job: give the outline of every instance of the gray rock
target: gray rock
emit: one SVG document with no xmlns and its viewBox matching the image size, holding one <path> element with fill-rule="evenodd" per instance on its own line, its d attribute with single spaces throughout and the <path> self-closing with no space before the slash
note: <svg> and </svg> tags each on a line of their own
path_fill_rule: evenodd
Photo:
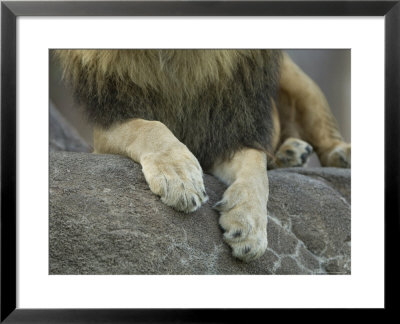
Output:
<svg viewBox="0 0 400 324">
<path fill-rule="evenodd" d="M 61 115 L 50 101 L 49 116 L 49 145 L 50 151 L 62 151 L 85 152 L 89 152 L 90 148 L 88 144 L 82 139 L 74 127 L 68 123 L 66 119 Z"/>
<path fill-rule="evenodd" d="M 219 200 L 226 187 L 209 174 L 203 177 L 210 200 L 197 211 L 191 214 L 180 213 L 165 205 L 149 190 L 139 165 L 127 158 L 113 155 L 95 155 L 86 153 L 52 152 L 50 156 L 50 202 L 49 229 L 50 241 L 49 274 L 327 274 L 350 274 L 350 170 L 322 168 L 310 169 L 294 168 L 268 171 L 270 184 L 268 240 L 269 246 L 265 254 L 259 259 L 246 264 L 232 257 L 229 246 L 224 243 L 218 223 L 218 214 L 210 207 Z"/>
<path fill-rule="evenodd" d="M 290 256 L 282 256 L 280 259 L 279 263 L 279 267 L 276 269 L 275 274 L 310 274 L 310 271 L 299 266 L 299 264 L 295 258 Z"/>
</svg>

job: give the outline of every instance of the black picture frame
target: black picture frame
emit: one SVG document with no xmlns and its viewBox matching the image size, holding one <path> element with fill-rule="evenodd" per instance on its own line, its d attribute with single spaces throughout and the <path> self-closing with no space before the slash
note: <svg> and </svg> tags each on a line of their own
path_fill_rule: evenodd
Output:
<svg viewBox="0 0 400 324">
<path fill-rule="evenodd" d="M 385 20 L 385 212 L 385 310 L 396 308 L 395 301 L 390 296 L 394 295 L 399 280 L 396 268 L 389 265 L 398 254 L 399 220 L 399 160 L 400 150 L 399 137 L 400 113 L 400 0 L 392 1 L 187 1 L 83 2 L 46 1 L 38 2 L 24 2 L 2 1 L 1 6 L 1 316 L 0 321 L 7 323 L 78 323 L 99 322 L 104 323 L 149 322 L 231 322 L 238 318 L 238 312 L 252 312 L 251 317 L 265 315 L 259 313 L 265 310 L 205 310 L 119 309 L 56 309 L 16 309 L 16 274 L 16 162 L 16 36 L 16 19 L 20 16 L 384 16 Z M 373 147 L 367 154 L 373 155 Z M 366 178 L 373 176 L 373 170 Z M 371 134 L 375 130 L 371 124 Z"/>
</svg>

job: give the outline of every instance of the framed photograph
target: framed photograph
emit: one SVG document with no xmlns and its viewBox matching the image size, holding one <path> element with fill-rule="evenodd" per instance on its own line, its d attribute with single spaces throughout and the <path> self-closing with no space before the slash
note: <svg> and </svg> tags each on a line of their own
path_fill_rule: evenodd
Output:
<svg viewBox="0 0 400 324">
<path fill-rule="evenodd" d="M 56 322 L 208 321 L 219 322 L 237 316 L 237 308 L 246 313 L 278 308 L 371 308 L 392 309 L 394 302 L 389 296 L 398 281 L 390 264 L 399 242 L 398 201 L 400 54 L 400 5 L 398 1 L 90 1 L 55 1 L 37 2 L 4 1 L 1 7 L 1 322 Z M 241 209 L 252 216 L 261 213 L 268 199 L 268 228 L 258 216 L 242 218 Z M 331 168 L 312 169 L 296 167 L 315 162 Z M 86 117 L 94 121 L 94 130 L 87 127 Z M 168 177 L 169 168 L 175 163 L 174 177 Z M 275 143 L 271 149 L 264 139 L 268 136 Z M 137 111 L 126 106 L 151 107 Z M 183 115 L 183 106 L 192 113 Z"/>
</svg>

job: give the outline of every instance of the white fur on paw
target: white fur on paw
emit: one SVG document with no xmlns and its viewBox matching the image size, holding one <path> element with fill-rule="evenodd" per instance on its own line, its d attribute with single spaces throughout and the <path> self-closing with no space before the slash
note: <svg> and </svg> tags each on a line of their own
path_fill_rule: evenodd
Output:
<svg viewBox="0 0 400 324">
<path fill-rule="evenodd" d="M 342 143 L 338 145 L 329 153 L 328 158 L 328 166 L 344 168 L 351 168 L 351 144 L 347 143 Z"/>
<path fill-rule="evenodd" d="M 203 181 L 203 173 L 199 163 L 193 154 L 182 144 L 165 151 L 147 154 L 141 160 L 142 170 L 145 176 L 147 182 L 152 192 L 160 196 L 162 201 L 167 205 L 173 207 L 174 209 L 188 213 L 196 210 L 204 203 L 208 200 Z"/>
<path fill-rule="evenodd" d="M 237 195 L 236 189 L 240 190 L 240 188 L 232 188 L 232 185 L 226 191 L 222 200 L 214 206 L 221 214 L 219 221 L 220 226 L 224 232 L 223 237 L 226 242 L 232 247 L 232 255 L 246 262 L 253 260 L 262 256 L 267 248 L 267 224 L 266 201 L 261 200 L 264 206 L 260 205 L 260 201 L 251 197 Z"/>
<path fill-rule="evenodd" d="M 305 166 L 308 162 L 309 158 L 313 152 L 313 149 L 311 145 L 304 141 L 296 138 L 288 138 L 280 147 L 276 154 L 276 160 L 275 162 L 278 167 L 298 167 Z"/>
</svg>

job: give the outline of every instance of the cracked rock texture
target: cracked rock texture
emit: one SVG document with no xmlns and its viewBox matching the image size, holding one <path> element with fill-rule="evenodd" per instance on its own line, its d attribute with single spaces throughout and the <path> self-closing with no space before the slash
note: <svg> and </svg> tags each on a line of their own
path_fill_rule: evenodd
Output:
<svg viewBox="0 0 400 324">
<path fill-rule="evenodd" d="M 229 246 L 224 243 L 218 223 L 218 214 L 210 207 L 221 198 L 225 186 L 209 174 L 203 177 L 210 200 L 197 211 L 191 214 L 180 213 L 165 205 L 149 190 L 139 165 L 127 158 L 113 155 L 97 155 L 86 153 L 50 152 L 50 161 L 49 270 L 50 274 L 350 274 L 350 170 L 330 168 L 294 168 L 269 171 L 270 193 L 268 208 L 268 249 L 261 258 L 247 264 L 232 257 Z"/>
</svg>

